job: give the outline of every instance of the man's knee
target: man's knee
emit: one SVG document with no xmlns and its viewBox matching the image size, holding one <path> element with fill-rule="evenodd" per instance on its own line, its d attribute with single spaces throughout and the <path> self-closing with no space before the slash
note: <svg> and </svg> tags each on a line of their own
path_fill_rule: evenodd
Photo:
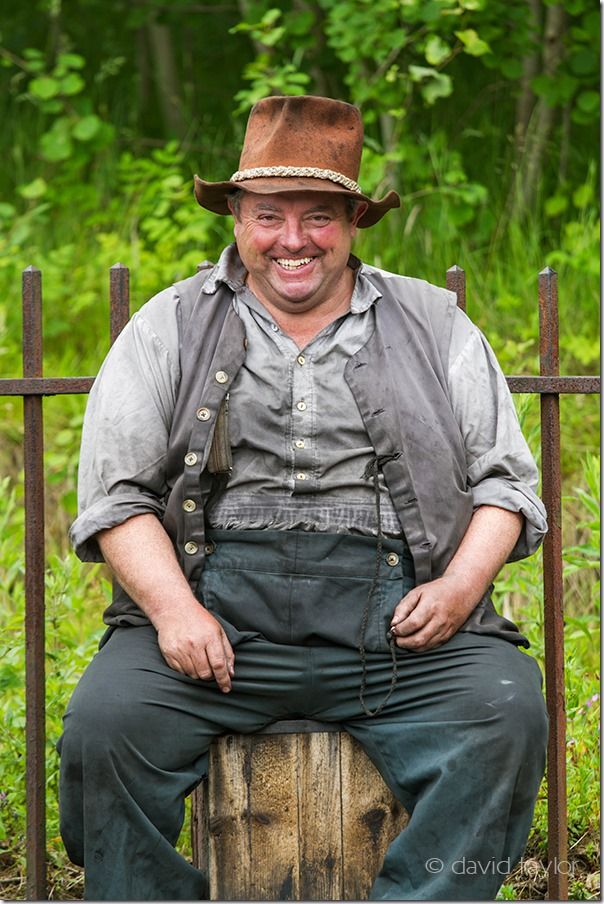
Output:
<svg viewBox="0 0 604 904">
<path fill-rule="evenodd" d="M 522 759 L 527 753 L 537 761 L 544 759 L 547 742 L 548 724 L 545 703 L 541 688 L 542 681 L 539 668 L 534 658 L 514 650 L 513 669 L 494 668 L 475 689 L 475 710 L 490 726 L 491 742 L 510 752 L 516 750 Z"/>
</svg>

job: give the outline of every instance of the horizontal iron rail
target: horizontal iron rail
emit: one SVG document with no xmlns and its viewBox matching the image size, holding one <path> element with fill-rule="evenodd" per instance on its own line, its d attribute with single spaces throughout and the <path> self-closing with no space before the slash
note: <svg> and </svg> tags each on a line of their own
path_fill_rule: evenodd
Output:
<svg viewBox="0 0 604 904">
<path fill-rule="evenodd" d="M 506 379 L 511 392 L 519 394 L 600 394 L 600 376 L 568 376 L 510 376 Z M 71 394 L 85 394 L 89 392 L 94 382 L 95 377 L 66 377 L 62 378 L 24 377 L 22 378 L 0 379 L 0 396 L 49 396 Z"/>
</svg>

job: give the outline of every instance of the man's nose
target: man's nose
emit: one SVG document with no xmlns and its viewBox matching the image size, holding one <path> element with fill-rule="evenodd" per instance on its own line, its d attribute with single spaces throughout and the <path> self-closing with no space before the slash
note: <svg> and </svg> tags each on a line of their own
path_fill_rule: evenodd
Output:
<svg viewBox="0 0 604 904">
<path fill-rule="evenodd" d="M 281 243 L 286 249 L 293 252 L 298 251 L 303 248 L 307 241 L 306 232 L 302 223 L 297 217 L 292 217 L 285 220 L 281 236 Z"/>
</svg>

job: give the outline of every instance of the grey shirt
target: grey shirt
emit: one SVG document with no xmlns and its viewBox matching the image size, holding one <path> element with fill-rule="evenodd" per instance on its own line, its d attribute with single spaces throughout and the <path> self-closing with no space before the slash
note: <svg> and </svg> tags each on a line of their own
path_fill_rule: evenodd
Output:
<svg viewBox="0 0 604 904">
<path fill-rule="evenodd" d="M 373 533 L 377 532 L 372 483 L 361 475 L 373 453 L 356 405 L 342 374 L 347 361 L 365 342 L 380 295 L 371 279 L 372 273 L 388 274 L 366 265 L 358 266 L 350 312 L 330 324 L 301 351 L 281 330 L 244 284 L 245 272 L 233 245 L 228 247 L 202 290 L 211 294 L 222 281 L 233 291 L 233 305 L 245 328 L 248 346 L 245 362 L 233 384 L 229 399 L 234 468 L 225 494 L 208 515 L 212 526 L 242 529 L 263 527 Z M 80 512 L 70 534 L 80 558 L 96 560 L 100 555 L 93 535 L 142 511 L 118 493 L 112 497 L 112 487 L 140 480 L 157 496 L 146 508 L 161 517 L 166 486 L 163 473 L 169 430 L 180 378 L 176 293 L 173 288 L 161 292 L 136 313 L 104 363 L 89 399 L 82 445 L 79 488 Z M 486 503 L 525 514 L 525 526 L 512 558 L 530 554 L 539 544 L 546 529 L 544 508 L 535 493 L 538 472 L 522 434 L 505 380 L 490 347 L 478 329 L 460 310 L 456 311 L 449 361 L 448 384 L 451 406 L 464 439 L 469 480 L 475 508 Z M 386 533 L 397 534 L 401 529 L 386 487 L 381 483 L 382 526 Z M 135 416 L 141 428 L 136 443 L 126 437 L 119 424 Z M 146 390 L 139 392 L 136 382 L 124 383 L 123 373 L 139 373 Z"/>
</svg>

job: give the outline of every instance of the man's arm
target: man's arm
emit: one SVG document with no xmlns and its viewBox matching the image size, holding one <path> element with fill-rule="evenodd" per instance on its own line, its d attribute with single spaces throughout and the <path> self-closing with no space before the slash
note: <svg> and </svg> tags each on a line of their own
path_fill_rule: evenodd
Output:
<svg viewBox="0 0 604 904">
<path fill-rule="evenodd" d="M 461 627 L 482 597 L 492 581 L 508 558 L 518 539 L 523 525 L 523 514 L 493 506 L 483 505 L 476 510 L 459 548 L 441 578 L 416 587 L 406 595 L 396 607 L 391 624 L 391 631 L 399 647 L 416 652 L 426 651 L 445 642 Z"/>
<path fill-rule="evenodd" d="M 175 670 L 194 678 L 207 679 L 214 678 L 223 692 L 230 691 L 234 668 L 234 656 L 232 648 L 221 625 L 196 599 L 179 565 L 171 542 L 159 520 L 153 514 L 143 514 L 131 518 L 115 527 L 99 532 L 98 540 L 103 556 L 122 586 L 148 617 L 157 630 L 160 649 L 168 665 Z"/>
</svg>

